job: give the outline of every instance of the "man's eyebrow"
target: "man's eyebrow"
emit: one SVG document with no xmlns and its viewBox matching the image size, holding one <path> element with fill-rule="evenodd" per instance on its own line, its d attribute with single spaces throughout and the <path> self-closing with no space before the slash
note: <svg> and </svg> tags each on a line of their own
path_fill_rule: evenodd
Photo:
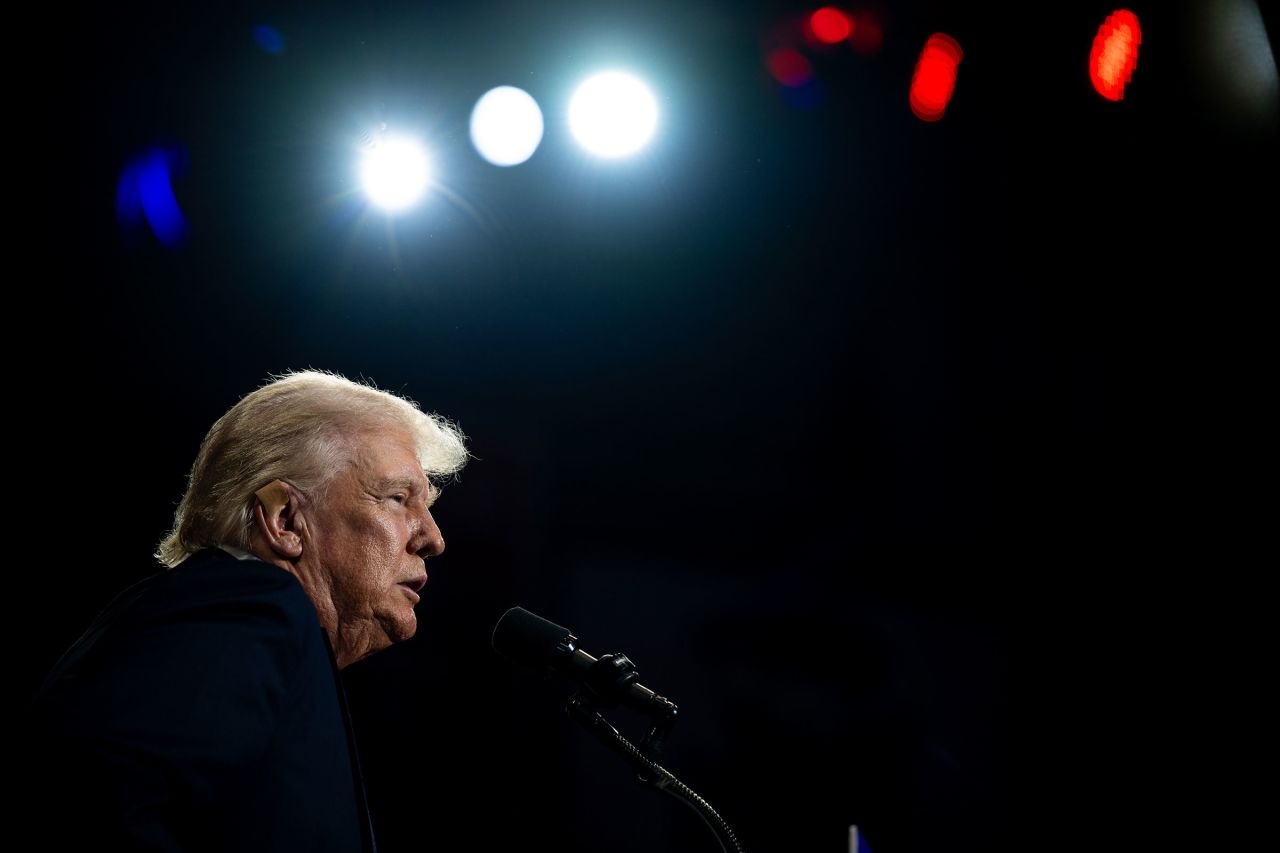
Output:
<svg viewBox="0 0 1280 853">
<path fill-rule="evenodd" d="M 394 488 L 405 488 L 414 491 L 418 491 L 421 487 L 420 482 L 414 478 L 403 476 L 381 478 L 374 482 L 375 489 L 380 490 Z"/>
</svg>

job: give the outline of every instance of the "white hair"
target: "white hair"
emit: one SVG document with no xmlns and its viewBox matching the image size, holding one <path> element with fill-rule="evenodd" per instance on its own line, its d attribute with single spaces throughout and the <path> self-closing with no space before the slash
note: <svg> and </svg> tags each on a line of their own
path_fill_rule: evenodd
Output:
<svg viewBox="0 0 1280 853">
<path fill-rule="evenodd" d="M 312 370 L 282 374 L 244 397 L 213 425 L 202 442 L 190 474 L 187 490 L 175 513 L 173 529 L 159 544 L 155 557 L 170 569 L 195 551 L 224 544 L 248 549 L 256 490 L 277 479 L 286 480 L 308 494 L 322 497 L 335 475 L 352 461 L 359 434 L 376 428 L 393 427 L 404 429 L 412 438 L 419 461 L 430 482 L 433 496 L 469 459 L 462 430 L 441 416 L 421 411 L 413 401 L 333 373 Z"/>
</svg>

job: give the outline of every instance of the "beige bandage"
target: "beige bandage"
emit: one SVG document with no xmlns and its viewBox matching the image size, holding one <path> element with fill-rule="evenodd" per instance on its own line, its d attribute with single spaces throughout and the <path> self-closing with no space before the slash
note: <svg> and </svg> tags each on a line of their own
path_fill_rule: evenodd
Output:
<svg viewBox="0 0 1280 853">
<path fill-rule="evenodd" d="M 255 494 L 264 507 L 264 512 L 268 515 L 273 514 L 289 503 L 289 493 L 285 483 L 281 480 L 277 479 L 257 490 Z"/>
</svg>

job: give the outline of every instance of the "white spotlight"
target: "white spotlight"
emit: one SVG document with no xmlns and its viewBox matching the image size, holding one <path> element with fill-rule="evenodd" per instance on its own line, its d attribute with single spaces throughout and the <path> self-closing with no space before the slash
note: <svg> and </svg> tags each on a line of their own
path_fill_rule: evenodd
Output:
<svg viewBox="0 0 1280 853">
<path fill-rule="evenodd" d="M 569 104 L 569 122 L 573 136 L 591 153 L 604 158 L 618 158 L 634 153 L 647 143 L 656 129 L 658 117 L 657 103 L 649 89 L 637 78 L 621 72 L 604 72 L 591 77 L 579 86 Z"/>
<path fill-rule="evenodd" d="M 410 139 L 393 137 L 380 139 L 364 155 L 360 169 L 361 182 L 370 198 L 377 205 L 388 210 L 400 210 L 414 203 L 423 193 L 429 180 L 429 170 L 426 152 L 420 144 Z"/>
<path fill-rule="evenodd" d="M 473 144 L 482 157 L 496 166 L 510 166 L 522 163 L 531 157 L 540 143 L 544 129 L 543 116 L 534 98 L 521 89 L 509 86 L 493 88 L 478 100 L 471 115 L 470 130 Z"/>
</svg>

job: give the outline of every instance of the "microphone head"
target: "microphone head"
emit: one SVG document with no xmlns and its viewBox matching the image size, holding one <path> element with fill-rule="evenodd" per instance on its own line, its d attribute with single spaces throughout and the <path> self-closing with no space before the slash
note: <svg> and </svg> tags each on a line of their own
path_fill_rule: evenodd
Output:
<svg viewBox="0 0 1280 853">
<path fill-rule="evenodd" d="M 516 664 L 536 669 L 551 666 L 557 655 L 565 652 L 566 640 L 575 639 L 569 630 L 534 614 L 520 607 L 513 607 L 502 616 L 495 627 L 492 638 L 493 649 Z"/>
</svg>

